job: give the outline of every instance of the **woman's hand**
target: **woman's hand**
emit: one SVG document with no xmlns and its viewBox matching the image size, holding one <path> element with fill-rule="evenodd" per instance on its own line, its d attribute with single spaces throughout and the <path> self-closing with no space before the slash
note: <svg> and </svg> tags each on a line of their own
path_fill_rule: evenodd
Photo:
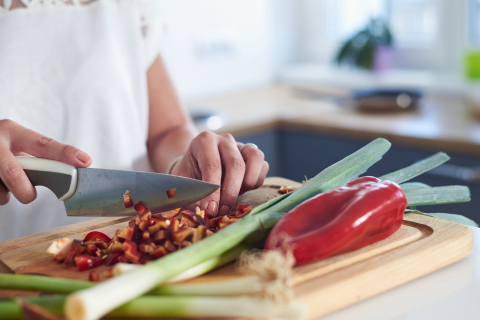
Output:
<svg viewBox="0 0 480 320">
<path fill-rule="evenodd" d="M 0 120 L 0 177 L 11 192 L 20 202 L 26 204 L 32 202 L 36 197 L 36 189 L 30 182 L 20 165 L 17 161 L 14 156 L 26 155 L 30 155 L 42 158 L 60 161 L 78 167 L 88 167 L 92 161 L 89 155 L 78 149 L 72 146 L 61 143 L 22 126 L 9 119 Z M 0 185 L 0 206 L 9 202 L 10 194 Z"/>
<path fill-rule="evenodd" d="M 221 190 L 218 190 L 202 200 L 200 206 L 202 209 L 206 209 L 207 214 L 211 216 L 222 215 L 228 214 L 232 208 L 239 194 L 261 186 L 265 178 L 269 168 L 268 163 L 264 161 L 264 156 L 263 152 L 253 146 L 247 146 L 241 151 L 243 144 L 236 142 L 234 138 L 229 134 L 217 135 L 211 132 L 202 132 L 192 140 L 187 151 L 179 162 L 174 167 L 171 174 L 188 177 L 222 185 Z"/>
</svg>

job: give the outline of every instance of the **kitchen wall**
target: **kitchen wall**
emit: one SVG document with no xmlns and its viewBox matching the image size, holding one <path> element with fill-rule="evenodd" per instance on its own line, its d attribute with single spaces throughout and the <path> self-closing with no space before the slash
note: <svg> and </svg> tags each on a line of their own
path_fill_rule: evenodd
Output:
<svg viewBox="0 0 480 320">
<path fill-rule="evenodd" d="M 276 23 L 272 17 L 277 17 L 281 20 L 281 15 L 273 14 L 275 7 L 272 0 L 150 0 L 154 15 L 161 22 L 163 33 L 162 42 L 164 59 L 178 91 L 183 100 L 235 91 L 270 83 L 274 76 L 274 66 L 278 61 L 273 54 L 275 44 L 272 39 L 272 28 Z M 279 44 L 283 48 L 291 47 L 286 44 Z"/>
</svg>

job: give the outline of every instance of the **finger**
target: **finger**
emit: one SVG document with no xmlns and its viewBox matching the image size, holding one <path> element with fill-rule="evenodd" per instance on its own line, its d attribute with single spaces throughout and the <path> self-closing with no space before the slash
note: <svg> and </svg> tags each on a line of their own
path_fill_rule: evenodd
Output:
<svg viewBox="0 0 480 320">
<path fill-rule="evenodd" d="M 264 153 L 260 150 L 256 148 L 251 146 L 246 146 L 241 152 L 246 165 L 245 173 L 242 184 L 241 189 L 242 193 L 250 190 L 254 188 L 258 182 L 264 161 Z"/>
<path fill-rule="evenodd" d="M 221 156 L 221 160 L 224 168 L 224 177 L 219 205 L 219 215 L 224 215 L 229 213 L 237 198 L 240 191 L 245 173 L 245 162 L 237 147 L 235 140 L 231 135 L 227 134 L 222 136 L 219 145 L 219 151 Z"/>
<path fill-rule="evenodd" d="M 262 165 L 262 168 L 259 177 L 255 186 L 254 189 L 261 187 L 264 183 L 264 181 L 269 170 L 269 166 L 268 162 L 264 161 Z"/>
<path fill-rule="evenodd" d="M 27 177 L 24 171 L 13 155 L 7 147 L 4 145 L 0 147 L 0 177 L 4 183 L 9 189 L 12 194 L 16 197 L 18 201 L 24 204 L 32 202 L 36 197 L 36 190 Z M 0 188 L 6 193 L 4 187 Z"/>
<path fill-rule="evenodd" d="M 36 157 L 54 160 L 69 164 L 76 167 L 88 167 L 92 162 L 92 160 L 88 154 L 73 146 L 61 143 L 53 139 L 14 123 L 15 124 L 11 124 L 11 130 L 9 131 L 10 143 L 12 151 L 16 153 L 21 152 L 25 152 Z"/>
<path fill-rule="evenodd" d="M 10 199 L 10 193 L 5 190 L 1 185 L 0 188 L 0 206 L 8 203 Z"/>
<path fill-rule="evenodd" d="M 200 169 L 202 180 L 208 182 L 220 185 L 222 177 L 222 164 L 218 148 L 218 136 L 210 132 L 202 132 L 192 141 L 191 148 L 192 156 L 197 160 L 199 171 Z M 220 190 L 216 190 L 216 191 L 203 199 L 202 199 L 200 207 L 207 212 L 208 215 L 215 216 L 218 211 L 218 205 L 220 198 Z"/>
</svg>

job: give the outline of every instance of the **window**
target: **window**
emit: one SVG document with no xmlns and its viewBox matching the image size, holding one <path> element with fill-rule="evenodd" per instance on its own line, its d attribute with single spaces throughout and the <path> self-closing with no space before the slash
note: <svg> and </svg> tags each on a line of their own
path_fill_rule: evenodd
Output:
<svg viewBox="0 0 480 320">
<path fill-rule="evenodd" d="M 389 0 L 389 19 L 391 32 L 394 36 L 394 47 L 431 47 L 436 44 L 438 31 L 438 24 L 437 1 L 433 0 Z"/>
<path fill-rule="evenodd" d="M 480 45 L 480 0 L 470 0 L 469 7 L 469 27 L 468 25 L 469 33 L 469 40 L 472 45 L 476 45 L 476 46 Z"/>
<path fill-rule="evenodd" d="M 327 0 L 325 8 L 326 12 L 326 26 L 328 35 L 332 40 L 343 41 L 366 26 L 370 19 L 375 18 L 380 18 L 388 22 L 394 38 L 394 47 L 430 47 L 436 44 L 438 29 L 438 16 L 437 9 L 438 5 L 436 0 Z M 480 6 L 480 0 L 470 0 L 476 3 Z M 477 20 L 477 33 L 478 31 L 478 18 Z M 480 10 L 476 11 L 480 14 Z"/>
<path fill-rule="evenodd" d="M 362 29 L 367 25 L 371 18 L 385 17 L 385 0 L 327 0 L 325 8 L 326 13 L 326 25 L 328 36 L 335 41 L 343 41 Z"/>
</svg>

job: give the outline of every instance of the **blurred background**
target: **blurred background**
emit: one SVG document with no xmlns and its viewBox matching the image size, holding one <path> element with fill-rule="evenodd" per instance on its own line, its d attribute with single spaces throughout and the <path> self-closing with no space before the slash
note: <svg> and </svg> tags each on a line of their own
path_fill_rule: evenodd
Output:
<svg viewBox="0 0 480 320">
<path fill-rule="evenodd" d="M 452 158 L 449 163 L 415 180 L 432 185 L 467 184 L 472 190 L 472 203 L 428 207 L 426 211 L 460 213 L 480 222 L 480 100 L 480 0 L 181 0 L 150 0 L 155 19 L 161 25 L 163 56 L 181 98 L 194 117 L 200 129 L 232 133 L 239 141 L 256 143 L 264 152 L 271 167 L 270 176 L 281 176 L 298 181 L 308 178 L 377 137 L 385 137 L 393 143 L 391 151 L 367 173 L 381 175 L 401 168 L 439 151 L 447 152 Z"/>
</svg>

